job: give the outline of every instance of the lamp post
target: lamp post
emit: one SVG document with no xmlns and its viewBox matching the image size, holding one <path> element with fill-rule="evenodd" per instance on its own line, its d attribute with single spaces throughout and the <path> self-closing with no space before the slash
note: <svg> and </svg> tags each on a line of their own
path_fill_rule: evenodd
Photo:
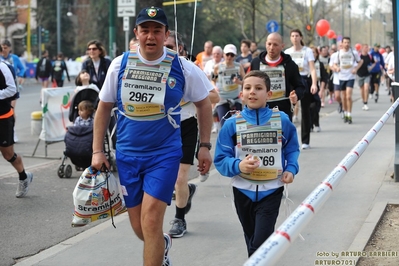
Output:
<svg viewBox="0 0 399 266">
<path fill-rule="evenodd" d="M 348 8 L 349 12 L 349 37 L 351 37 L 351 0 L 349 0 Z"/>
<path fill-rule="evenodd" d="M 57 0 L 57 11 L 56 9 L 57 17 L 57 53 L 60 53 L 61 51 L 61 11 L 60 0 Z"/>
</svg>

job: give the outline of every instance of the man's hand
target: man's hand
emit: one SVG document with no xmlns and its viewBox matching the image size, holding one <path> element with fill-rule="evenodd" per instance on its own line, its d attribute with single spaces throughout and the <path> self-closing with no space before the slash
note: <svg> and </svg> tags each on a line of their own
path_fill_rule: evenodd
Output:
<svg viewBox="0 0 399 266">
<path fill-rule="evenodd" d="M 110 169 L 110 165 L 104 153 L 105 152 L 94 152 L 92 156 L 92 159 L 91 166 L 98 170 L 100 170 L 101 169 L 103 164 L 105 164 L 106 168 L 109 169 Z"/>
<path fill-rule="evenodd" d="M 197 168 L 200 173 L 201 174 L 203 175 L 209 172 L 212 162 L 212 158 L 209 149 L 206 147 L 200 147 L 198 153 L 198 163 Z"/>
</svg>

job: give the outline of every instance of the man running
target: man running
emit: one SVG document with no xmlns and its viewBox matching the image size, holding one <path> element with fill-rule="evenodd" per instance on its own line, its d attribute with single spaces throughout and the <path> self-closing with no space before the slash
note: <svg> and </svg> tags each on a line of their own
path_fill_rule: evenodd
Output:
<svg viewBox="0 0 399 266">
<path fill-rule="evenodd" d="M 333 64 L 336 72 L 338 72 L 338 77 L 340 82 L 340 86 L 342 97 L 342 101 L 344 113 L 344 122 L 352 125 L 352 107 L 353 101 L 352 97 L 355 78 L 356 73 L 361 66 L 363 62 L 360 58 L 358 53 L 353 51 L 350 46 L 351 42 L 349 37 L 344 37 L 342 41 L 342 49 L 338 50 L 337 58 L 334 58 Z"/>
</svg>

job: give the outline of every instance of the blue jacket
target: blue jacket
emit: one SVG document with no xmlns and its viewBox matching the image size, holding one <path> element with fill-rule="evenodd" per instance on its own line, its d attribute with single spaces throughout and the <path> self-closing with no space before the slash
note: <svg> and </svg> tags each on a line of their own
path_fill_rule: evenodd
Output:
<svg viewBox="0 0 399 266">
<path fill-rule="evenodd" d="M 232 185 L 238 189 L 254 201 L 259 201 L 263 198 L 272 193 L 278 188 L 284 185 L 279 179 L 269 181 L 263 184 L 256 184 L 249 181 L 238 176 L 240 173 L 239 164 L 241 160 L 236 157 L 236 117 L 234 116 L 225 122 L 219 133 L 216 145 L 214 163 L 217 170 L 224 176 L 233 177 Z M 282 126 L 282 152 L 283 172 L 288 171 L 296 175 L 299 170 L 298 158 L 300 153 L 296 128 L 285 113 L 280 111 Z M 245 106 L 241 114 L 247 122 L 256 125 L 263 125 L 269 121 L 273 112 L 269 107 L 256 110 L 251 110 Z"/>
<path fill-rule="evenodd" d="M 1 59 L 10 63 L 14 68 L 17 76 L 23 78 L 25 75 L 25 71 L 26 71 L 25 67 L 22 63 L 17 55 L 11 53 L 6 57 L 0 56 Z"/>
<path fill-rule="evenodd" d="M 376 53 L 373 48 L 370 54 L 373 58 L 376 63 L 374 67 L 371 69 L 370 73 L 380 73 L 383 68 L 384 70 L 385 66 L 384 59 L 382 55 L 377 51 Z"/>
</svg>

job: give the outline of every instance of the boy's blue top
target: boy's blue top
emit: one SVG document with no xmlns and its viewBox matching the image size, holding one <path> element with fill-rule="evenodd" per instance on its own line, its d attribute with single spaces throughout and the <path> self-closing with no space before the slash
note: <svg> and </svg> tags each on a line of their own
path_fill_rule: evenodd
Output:
<svg viewBox="0 0 399 266">
<path fill-rule="evenodd" d="M 284 185 L 280 180 L 269 181 L 264 184 L 256 184 L 237 176 L 240 173 L 239 164 L 241 160 L 236 157 L 236 117 L 234 116 L 226 121 L 220 131 L 216 145 L 214 160 L 215 166 L 222 176 L 233 177 L 233 183 L 232 185 L 236 187 L 254 201 L 260 200 L 270 194 L 278 188 Z M 300 152 L 296 128 L 285 113 L 280 111 L 282 126 L 282 153 L 283 171 L 289 171 L 295 176 L 299 170 L 298 158 Z M 246 121 L 254 125 L 262 125 L 269 121 L 272 115 L 273 111 L 267 107 L 255 110 L 250 110 L 246 105 L 241 113 Z"/>
</svg>

